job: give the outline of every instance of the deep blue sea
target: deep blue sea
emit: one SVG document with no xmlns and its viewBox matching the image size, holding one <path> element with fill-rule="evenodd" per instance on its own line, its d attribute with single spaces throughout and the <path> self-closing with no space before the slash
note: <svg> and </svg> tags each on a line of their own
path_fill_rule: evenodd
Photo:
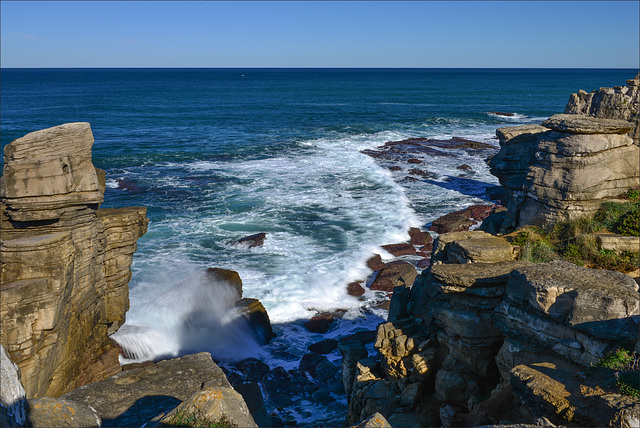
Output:
<svg viewBox="0 0 640 428">
<path fill-rule="evenodd" d="M 346 294 L 346 283 L 367 278 L 370 273 L 364 262 L 375 252 L 381 252 L 379 245 L 406 241 L 408 227 L 425 227 L 438 216 L 485 200 L 485 187 L 498 184 L 485 165 L 486 157 L 497 151 L 496 127 L 536 123 L 563 111 L 571 93 L 625 84 L 638 70 L 587 69 L 1 69 L 0 136 L 2 146 L 30 132 L 68 122 L 89 121 L 94 135 L 93 163 L 108 172 L 104 207 L 147 206 L 150 225 L 147 234 L 139 240 L 130 285 L 131 307 L 124 330 L 150 356 L 183 352 L 186 343 L 195 350 L 211 350 L 219 360 L 256 354 L 273 366 L 294 367 L 309 343 L 364 328 L 374 328 L 385 312 L 375 307 L 376 294 L 368 290 L 363 301 Z M 238 270 L 244 283 L 244 296 L 259 298 L 268 311 L 279 338 L 261 350 L 236 335 L 223 341 L 219 335 L 197 335 L 186 342 L 179 327 L 183 315 L 203 307 L 213 311 L 223 298 L 178 283 L 207 266 Z M 391 165 L 361 153 L 389 142 L 415 137 L 446 139 L 456 136 L 492 144 L 496 149 L 479 151 L 452 150 L 445 156 L 423 154 L 421 168 L 435 175 L 430 180 L 404 180 L 410 165 Z M 336 329 L 324 336 L 307 333 L 301 323 L 319 311 L 348 310 Z M 233 240 L 259 232 L 267 232 L 265 246 L 245 249 L 229 245 Z M 292 412 L 300 422 L 314 420 L 310 405 Z M 473 168 L 461 177 L 461 163 Z M 514 113 L 511 117 L 495 115 L 492 111 Z"/>
</svg>

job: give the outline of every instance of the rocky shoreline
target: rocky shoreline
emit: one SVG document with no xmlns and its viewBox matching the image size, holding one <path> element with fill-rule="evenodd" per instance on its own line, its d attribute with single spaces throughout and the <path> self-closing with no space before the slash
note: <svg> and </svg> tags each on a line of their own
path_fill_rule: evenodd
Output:
<svg viewBox="0 0 640 428">
<path fill-rule="evenodd" d="M 524 225 L 550 226 L 558 221 L 591 214 L 604 200 L 615 201 L 626 191 L 640 188 L 638 126 L 640 74 L 626 86 L 572 94 L 564 114 L 553 116 L 541 124 L 497 129 L 500 151 L 488 161 L 503 188 L 490 190 L 494 204 L 474 205 L 434 220 L 426 230 L 411 229 L 405 242 L 381 246 L 393 259 L 384 263 L 378 253 L 367 261 L 373 275 L 347 285 L 348 293 L 357 297 L 372 289 L 380 295 L 379 307 L 388 310 L 388 319 L 374 331 L 361 331 L 315 342 L 294 369 L 272 368 L 254 357 L 220 368 L 208 352 L 120 367 L 117 354 L 130 352 L 109 338 L 125 322 L 132 255 L 148 224 L 144 208 L 99 209 L 104 193 L 105 174 L 90 163 L 93 137 L 88 123 L 67 124 L 32 133 L 7 145 L 1 189 L 2 373 L 0 417 L 3 426 L 157 426 L 221 423 L 225 426 L 298 426 L 295 413 L 305 413 L 291 399 L 324 406 L 330 416 L 315 421 L 312 426 L 471 426 L 522 424 L 530 426 L 636 426 L 640 418 L 640 399 L 619 392 L 611 382 L 614 371 L 603 367 L 591 368 L 622 343 L 640 354 L 638 280 L 619 272 L 584 268 L 562 261 L 537 264 L 518 259 L 520 250 L 505 235 Z M 481 151 L 493 146 L 455 137 L 447 141 L 418 139 L 390 142 L 366 153 L 379 160 L 405 161 L 408 167 L 396 176 L 402 180 L 428 180 L 431 176 L 417 154 L 446 154 L 447 148 Z M 231 292 L 230 309 L 239 312 L 238 322 L 255 334 L 259 343 L 268 343 L 274 335 L 266 312 L 257 299 L 243 298 L 241 280 L 236 272 L 210 268 L 197 279 L 210 287 L 222 287 Z M 342 313 L 321 313 L 304 324 L 310 334 L 326 334 Z M 269 235 L 256 233 L 233 244 L 248 248 L 261 245 Z M 459 165 L 462 176 L 470 168 Z"/>
</svg>

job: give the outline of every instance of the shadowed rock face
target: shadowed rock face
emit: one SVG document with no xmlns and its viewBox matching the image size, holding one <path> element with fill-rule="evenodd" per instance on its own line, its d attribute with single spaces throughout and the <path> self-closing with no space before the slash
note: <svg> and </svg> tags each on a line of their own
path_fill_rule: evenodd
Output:
<svg viewBox="0 0 640 428">
<path fill-rule="evenodd" d="M 128 284 L 131 274 L 130 267 L 137 240 L 147 229 L 146 208 L 98 209 L 104 190 L 104 171 L 96 170 L 91 161 L 92 132 L 88 123 L 71 123 L 35 132 L 14 141 L 5 147 L 5 164 L 1 181 L 0 226 L 3 238 L 0 246 L 1 284 L 1 342 L 21 371 L 27 397 L 58 396 L 80 385 L 105 378 L 119 371 L 118 352 L 106 337 L 123 325 L 129 305 Z"/>
</svg>

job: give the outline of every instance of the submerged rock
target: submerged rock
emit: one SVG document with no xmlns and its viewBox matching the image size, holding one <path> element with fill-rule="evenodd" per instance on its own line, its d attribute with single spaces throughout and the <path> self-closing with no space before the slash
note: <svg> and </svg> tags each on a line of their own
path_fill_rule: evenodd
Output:
<svg viewBox="0 0 640 428">
<path fill-rule="evenodd" d="M 264 245 L 264 241 L 266 238 L 266 233 L 258 233 L 245 237 L 241 238 L 230 244 L 233 246 L 239 248 L 246 249 L 260 246 Z"/>
</svg>

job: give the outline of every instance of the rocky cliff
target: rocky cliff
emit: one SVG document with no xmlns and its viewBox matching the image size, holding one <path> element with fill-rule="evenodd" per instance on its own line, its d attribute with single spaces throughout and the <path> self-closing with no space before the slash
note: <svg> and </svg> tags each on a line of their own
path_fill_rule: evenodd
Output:
<svg viewBox="0 0 640 428">
<path fill-rule="evenodd" d="M 420 274 L 411 287 L 400 286 L 395 288 L 387 323 L 379 326 L 375 346 L 379 353 L 379 360 L 368 358 L 358 361 L 346 389 L 351 391 L 349 421 L 354 423 L 378 411 L 394 426 L 474 426 L 505 421 L 534 424 L 536 417 L 544 416 L 554 423 L 584 426 L 607 426 L 610 422 L 627 426 L 640 411 L 640 400 L 621 395 L 607 381 L 585 374 L 586 370 L 623 341 L 636 342 L 640 313 L 638 287 L 632 278 L 618 272 L 589 269 L 558 261 L 539 265 L 513 259 L 508 242 L 481 232 L 454 232 L 440 236 L 433 257 L 434 265 Z M 480 263 L 466 256 L 483 247 L 484 258 Z"/>
<path fill-rule="evenodd" d="M 104 194 L 104 172 L 95 168 L 91 160 L 92 134 L 89 123 L 69 123 L 29 134 L 10 143 L 4 149 L 4 168 L 0 183 L 2 243 L 0 247 L 1 287 L 1 342 L 20 369 L 27 397 L 59 396 L 83 384 L 104 379 L 119 371 L 118 352 L 107 337 L 123 324 L 128 306 L 128 284 L 131 274 L 130 268 L 137 241 L 147 230 L 146 208 L 98 209 Z"/>
<path fill-rule="evenodd" d="M 571 94 L 569 101 L 565 109 L 565 114 L 573 114 L 589 116 L 600 118 L 618 119 L 627 121 L 631 123 L 633 128 L 629 133 L 636 145 L 640 144 L 640 123 L 639 119 L 640 103 L 640 73 L 638 73 L 634 79 L 627 80 L 627 86 L 618 86 L 611 88 L 601 88 L 588 93 L 582 89 L 577 93 Z"/>
<path fill-rule="evenodd" d="M 502 203 L 509 209 L 501 228 L 503 233 L 522 225 L 549 226 L 561 220 L 570 219 L 594 213 L 605 199 L 614 200 L 628 190 L 640 188 L 640 154 L 639 137 L 640 133 L 638 113 L 640 102 L 640 74 L 628 82 L 628 87 L 602 88 L 589 94 L 583 91 L 571 95 L 564 114 L 555 115 L 538 125 L 528 125 L 497 129 L 501 150 L 488 162 L 492 173 L 497 177 L 505 190 L 505 199 Z"/>
</svg>

